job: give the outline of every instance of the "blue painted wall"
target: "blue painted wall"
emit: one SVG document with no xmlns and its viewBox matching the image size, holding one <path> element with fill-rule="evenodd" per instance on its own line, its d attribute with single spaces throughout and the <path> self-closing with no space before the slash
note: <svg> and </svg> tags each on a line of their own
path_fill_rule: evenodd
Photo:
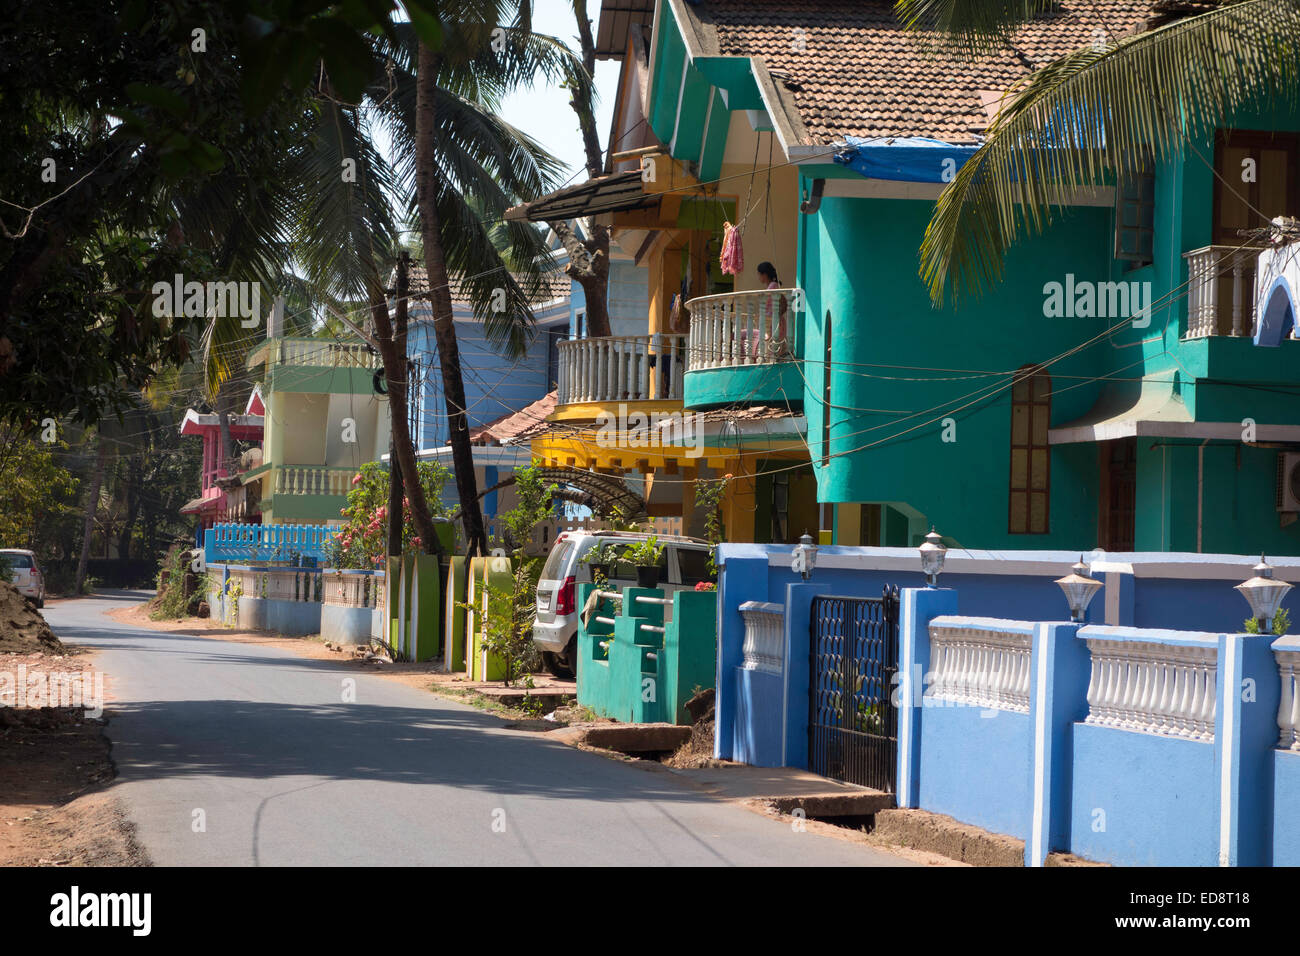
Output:
<svg viewBox="0 0 1300 956">
<path fill-rule="evenodd" d="M 1026 840 L 1029 835 L 1030 813 L 1030 732 L 1028 715 L 1001 710 L 988 710 L 967 706 L 943 706 L 952 702 L 930 699 L 922 709 L 919 795 L 921 807 L 992 831 Z"/>
<path fill-rule="evenodd" d="M 1133 865 L 1213 866 L 1218 862 L 1218 830 L 1214 744 L 1158 736 L 1075 723 L 1073 738 L 1074 763 L 1070 851 L 1092 860 Z"/>
<path fill-rule="evenodd" d="M 1273 788 L 1275 825 L 1273 831 L 1272 866 L 1300 866 L 1300 827 L 1296 821 L 1300 819 L 1300 752 L 1290 751 L 1273 751 Z"/>
</svg>

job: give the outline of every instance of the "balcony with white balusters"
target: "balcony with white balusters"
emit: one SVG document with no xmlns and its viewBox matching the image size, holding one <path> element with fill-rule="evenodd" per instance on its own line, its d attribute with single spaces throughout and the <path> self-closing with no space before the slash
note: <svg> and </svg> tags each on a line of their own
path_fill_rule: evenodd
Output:
<svg viewBox="0 0 1300 956">
<path fill-rule="evenodd" d="M 616 336 L 576 339 L 558 343 L 559 362 L 557 406 L 590 405 L 605 405 L 629 402 L 681 403 L 682 395 L 682 379 L 686 364 L 686 335 L 652 334 L 640 336 Z"/>
<path fill-rule="evenodd" d="M 704 408 L 725 404 L 790 404 L 802 401 L 803 387 L 797 364 L 798 323 L 803 315 L 803 291 L 797 288 L 730 292 L 694 298 L 684 304 L 690 313 L 689 364 L 685 379 L 684 401 L 689 408 Z"/>
</svg>

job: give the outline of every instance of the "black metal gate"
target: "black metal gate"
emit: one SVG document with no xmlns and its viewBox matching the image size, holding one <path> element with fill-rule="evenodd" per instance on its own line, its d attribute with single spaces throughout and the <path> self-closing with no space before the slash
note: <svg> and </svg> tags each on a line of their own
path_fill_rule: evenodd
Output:
<svg viewBox="0 0 1300 956">
<path fill-rule="evenodd" d="M 817 596 L 811 608 L 811 650 L 809 742 L 809 770 L 827 777 L 894 793 L 897 749 L 897 714 L 892 697 L 898 666 L 898 587 L 886 586 L 880 599 Z"/>
</svg>

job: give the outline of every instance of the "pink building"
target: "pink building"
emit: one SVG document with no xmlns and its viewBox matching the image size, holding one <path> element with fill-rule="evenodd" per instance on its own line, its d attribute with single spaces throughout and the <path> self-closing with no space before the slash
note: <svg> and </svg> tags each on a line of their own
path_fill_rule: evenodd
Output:
<svg viewBox="0 0 1300 956">
<path fill-rule="evenodd" d="M 245 452 L 241 458 L 230 461 L 221 461 L 220 432 L 217 413 L 200 413 L 188 408 L 180 428 L 181 435 L 200 435 L 203 440 L 203 458 L 200 496 L 182 506 L 181 513 L 197 516 L 196 540 L 202 544 L 204 531 L 215 523 L 233 521 L 260 523 L 260 507 L 256 495 L 249 497 L 238 475 L 261 465 L 265 406 L 260 390 L 254 388 L 243 414 L 234 416 L 230 423 L 231 439 L 237 441 L 257 441 L 260 447 Z"/>
</svg>

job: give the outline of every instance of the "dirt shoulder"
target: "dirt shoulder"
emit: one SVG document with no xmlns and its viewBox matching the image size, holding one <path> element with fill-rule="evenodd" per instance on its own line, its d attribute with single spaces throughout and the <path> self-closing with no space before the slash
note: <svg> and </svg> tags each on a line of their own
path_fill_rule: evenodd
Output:
<svg viewBox="0 0 1300 956">
<path fill-rule="evenodd" d="M 107 694 L 101 676 L 96 683 L 93 653 L 71 649 L 63 654 L 0 654 L 0 693 L 8 695 L 0 709 L 0 866 L 147 866 L 149 860 L 137 842 L 121 805 L 106 789 L 115 775 L 103 717 L 88 716 L 85 706 L 48 706 L 60 703 L 57 688 L 75 682 L 86 691 L 81 699 L 93 715 L 101 709 Z M 20 680 L 24 686 L 18 699 Z"/>
</svg>

